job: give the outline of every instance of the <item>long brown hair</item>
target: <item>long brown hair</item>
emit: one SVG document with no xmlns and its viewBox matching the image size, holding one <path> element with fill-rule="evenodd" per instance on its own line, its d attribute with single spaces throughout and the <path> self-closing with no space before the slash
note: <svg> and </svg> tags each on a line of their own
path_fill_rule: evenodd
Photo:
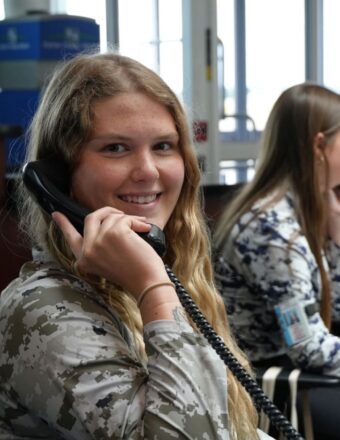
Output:
<svg viewBox="0 0 340 440">
<path fill-rule="evenodd" d="M 214 286 L 210 255 L 210 246 L 207 230 L 200 203 L 200 173 L 197 161 L 192 145 L 186 117 L 183 107 L 175 95 L 157 74 L 134 60 L 117 54 L 83 54 L 74 58 L 60 68 L 51 79 L 41 100 L 40 105 L 31 125 L 27 160 L 33 160 L 55 154 L 61 155 L 72 168 L 76 162 L 82 144 L 89 135 L 92 122 L 91 105 L 94 99 L 109 96 L 115 96 L 124 92 L 141 92 L 165 106 L 174 119 L 179 136 L 180 149 L 185 165 L 185 178 L 178 202 L 164 230 L 167 241 L 167 250 L 165 261 L 169 264 L 217 332 L 245 367 L 249 368 L 248 361 L 238 348 L 230 333 L 223 303 L 220 296 Z M 23 200 L 21 217 L 23 226 L 36 243 L 48 249 L 67 270 L 72 271 L 74 258 L 61 233 L 55 225 L 26 194 L 22 188 Z M 256 438 L 257 415 L 249 395 L 233 376 L 228 372 L 228 395 L 231 438 L 241 440 Z M 142 334 L 142 324 L 140 314 L 134 300 L 125 292 L 102 280 L 95 281 L 89 280 L 104 298 L 116 311 L 131 330 L 142 360 L 145 355 Z"/>
<path fill-rule="evenodd" d="M 331 304 L 330 283 L 322 261 L 322 253 L 325 246 L 327 210 L 321 188 L 319 176 L 315 159 L 314 146 L 315 138 L 318 133 L 323 133 L 327 144 L 340 128 L 340 95 L 322 86 L 310 83 L 303 83 L 291 87 L 282 93 L 274 105 L 267 122 L 263 135 L 256 173 L 252 181 L 247 184 L 222 215 L 214 237 L 217 247 L 221 248 L 233 226 L 247 210 L 257 201 L 277 189 L 276 198 L 282 197 L 289 187 L 294 195 L 294 203 L 298 220 L 305 235 L 320 271 L 322 286 L 321 317 L 329 328 L 331 321 Z"/>
</svg>

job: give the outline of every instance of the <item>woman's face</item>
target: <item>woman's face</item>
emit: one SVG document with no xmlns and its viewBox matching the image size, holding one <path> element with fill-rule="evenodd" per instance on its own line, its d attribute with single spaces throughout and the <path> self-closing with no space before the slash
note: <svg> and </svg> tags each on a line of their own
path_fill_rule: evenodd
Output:
<svg viewBox="0 0 340 440">
<path fill-rule="evenodd" d="M 93 125 L 90 138 L 82 147 L 79 160 L 72 177 L 72 194 L 75 200 L 92 210 L 107 206 L 114 207 L 128 214 L 143 216 L 151 223 L 164 228 L 179 198 L 184 178 L 184 164 L 179 148 L 179 138 L 173 118 L 164 106 L 141 93 L 123 93 L 117 96 L 98 99 L 92 106 L 93 118 Z"/>
</svg>

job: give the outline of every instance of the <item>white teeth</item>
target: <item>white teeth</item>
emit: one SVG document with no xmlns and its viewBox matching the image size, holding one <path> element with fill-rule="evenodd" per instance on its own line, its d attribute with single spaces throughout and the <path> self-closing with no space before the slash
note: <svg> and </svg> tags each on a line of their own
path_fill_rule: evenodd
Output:
<svg viewBox="0 0 340 440">
<path fill-rule="evenodd" d="M 156 194 L 152 195 L 144 196 L 132 196 L 128 195 L 124 196 L 121 196 L 121 199 L 125 201 L 130 203 L 145 204 L 153 202 L 156 198 Z"/>
</svg>

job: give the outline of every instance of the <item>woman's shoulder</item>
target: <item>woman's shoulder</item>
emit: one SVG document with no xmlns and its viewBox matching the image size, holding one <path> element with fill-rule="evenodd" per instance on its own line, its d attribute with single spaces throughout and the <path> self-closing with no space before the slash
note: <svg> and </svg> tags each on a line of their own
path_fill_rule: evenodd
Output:
<svg viewBox="0 0 340 440">
<path fill-rule="evenodd" d="M 235 246 L 243 253 L 249 249 L 260 248 L 264 250 L 271 246 L 290 249 L 305 257 L 310 254 L 310 250 L 308 242 L 305 235 L 302 230 L 297 218 L 293 198 L 290 193 L 286 193 L 281 198 L 276 198 L 271 195 L 254 203 L 250 210 L 241 216 L 239 220 L 232 229 L 227 242 L 226 253 L 234 252 Z"/>
<path fill-rule="evenodd" d="M 260 218 L 271 218 L 273 222 L 288 219 L 292 219 L 296 222 L 296 214 L 294 206 L 294 202 L 292 194 L 288 191 L 281 195 L 277 192 L 270 192 L 267 196 L 257 200 L 253 205 L 248 213 Z"/>
<path fill-rule="evenodd" d="M 22 267 L 18 277 L 10 283 L 0 296 L 0 318 L 6 318 L 6 320 L 21 314 L 24 317 L 31 317 L 30 322 L 41 315 L 57 317 L 64 313 L 72 314 L 90 311 L 95 311 L 99 314 L 111 315 L 110 311 L 105 302 L 92 286 L 80 278 L 67 271 L 55 262 L 36 259 L 26 263 Z"/>
<path fill-rule="evenodd" d="M 9 284 L 4 290 L 1 297 L 16 294 L 20 296 L 24 299 L 33 295 L 38 296 L 43 294 L 45 290 L 49 290 L 52 294 L 55 287 L 62 293 L 63 288 L 67 290 L 72 289 L 83 292 L 85 291 L 94 293 L 90 285 L 64 269 L 54 262 L 50 261 L 33 260 L 24 264 L 21 268 L 18 277 Z"/>
<path fill-rule="evenodd" d="M 96 290 L 83 280 L 68 272 L 54 262 L 31 261 L 23 266 L 17 279 L 12 282 L 0 295 L 0 340 L 10 341 L 15 331 L 17 335 L 30 335 L 25 342 L 18 337 L 15 341 L 20 349 L 20 345 L 31 343 L 30 347 L 34 351 L 33 343 L 34 339 L 32 335 L 39 335 L 45 342 L 52 341 L 64 340 L 66 334 L 79 343 L 82 338 L 104 335 L 114 335 L 130 344 L 131 338 L 126 326 L 115 310 L 110 307 Z"/>
<path fill-rule="evenodd" d="M 257 200 L 250 209 L 246 213 L 242 215 L 233 229 L 233 234 L 241 235 L 243 234 L 270 235 L 277 234 L 289 238 L 293 234 L 299 235 L 301 232 L 301 228 L 298 222 L 294 206 L 293 199 L 289 193 L 285 193 L 282 197 L 278 198 L 273 193 L 264 198 Z"/>
</svg>

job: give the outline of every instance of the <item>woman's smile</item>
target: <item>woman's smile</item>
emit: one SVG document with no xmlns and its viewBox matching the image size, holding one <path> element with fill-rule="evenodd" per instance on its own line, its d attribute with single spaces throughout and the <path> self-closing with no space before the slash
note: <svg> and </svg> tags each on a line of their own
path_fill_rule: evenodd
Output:
<svg viewBox="0 0 340 440">
<path fill-rule="evenodd" d="M 125 202 L 130 203 L 146 205 L 148 205 L 156 201 L 156 199 L 160 197 L 160 193 L 153 193 L 155 194 L 137 195 L 123 195 L 118 197 Z"/>
</svg>

